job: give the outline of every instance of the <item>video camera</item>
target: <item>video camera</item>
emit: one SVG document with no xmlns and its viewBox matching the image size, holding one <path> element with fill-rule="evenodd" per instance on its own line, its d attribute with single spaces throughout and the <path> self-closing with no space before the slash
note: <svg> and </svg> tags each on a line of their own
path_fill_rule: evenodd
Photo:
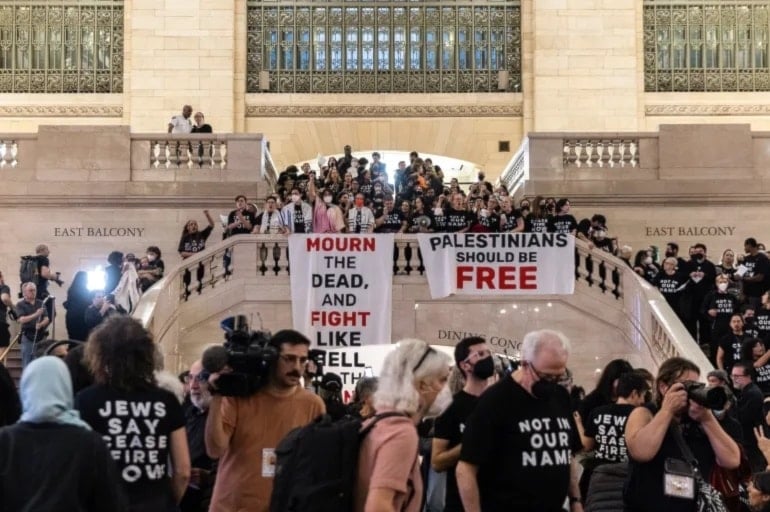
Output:
<svg viewBox="0 0 770 512">
<path fill-rule="evenodd" d="M 244 397 L 252 395 L 268 382 L 271 368 L 278 356 L 278 350 L 270 344 L 271 335 L 268 331 L 260 330 L 250 330 L 247 319 L 244 315 L 229 317 L 220 322 L 220 326 L 225 332 L 225 341 L 222 346 L 211 347 L 204 352 L 202 358 L 202 365 L 205 371 L 209 373 L 219 372 L 228 366 L 231 372 L 221 373 L 212 392 L 225 396 L 238 397 Z"/>
</svg>

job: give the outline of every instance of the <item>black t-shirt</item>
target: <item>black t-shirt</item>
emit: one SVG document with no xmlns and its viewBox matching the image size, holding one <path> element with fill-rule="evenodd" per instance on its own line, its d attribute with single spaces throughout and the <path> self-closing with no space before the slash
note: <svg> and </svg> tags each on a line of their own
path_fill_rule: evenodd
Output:
<svg viewBox="0 0 770 512">
<path fill-rule="evenodd" d="M 730 331 L 729 322 L 738 305 L 737 299 L 730 293 L 726 292 L 710 291 L 705 298 L 701 310 L 702 314 L 708 318 L 711 326 L 712 332 L 718 336 Z M 717 312 L 716 317 L 709 316 L 708 311 L 714 308 Z"/>
<path fill-rule="evenodd" d="M 497 213 L 488 211 L 486 216 L 482 216 L 479 212 L 476 216 L 475 224 L 473 230 L 479 232 L 500 232 L 501 218 Z"/>
<path fill-rule="evenodd" d="M 429 230 L 436 230 L 437 228 L 434 217 L 432 212 L 427 211 L 422 213 L 414 213 L 409 220 L 409 230 L 412 232 L 420 232 L 420 226 L 419 222 L 421 217 L 427 217 L 430 221 L 430 225 L 426 228 Z"/>
<path fill-rule="evenodd" d="M 505 221 L 500 225 L 500 231 L 505 232 L 511 232 L 517 227 L 517 223 L 518 219 L 523 217 L 519 209 L 515 209 L 508 213 L 504 213 L 505 217 Z"/>
<path fill-rule="evenodd" d="M 7 323 L 7 307 L 4 302 L 0 299 L 0 324 L 4 324 Z M 10 297 L 10 288 L 6 285 L 0 285 L 0 297 L 3 294 L 8 294 Z"/>
<path fill-rule="evenodd" d="M 628 457 L 624 435 L 627 418 L 636 406 L 629 404 L 609 404 L 593 409 L 584 425 L 586 437 L 595 438 L 595 457 L 602 462 L 610 463 L 626 461 Z"/>
<path fill-rule="evenodd" d="M 673 275 L 669 275 L 664 271 L 657 274 L 652 284 L 657 287 L 660 292 L 664 297 L 671 308 L 678 313 L 680 306 L 680 298 L 686 284 L 689 280 L 689 278 L 676 271 Z"/>
<path fill-rule="evenodd" d="M 116 463 L 127 493 L 133 503 L 158 494 L 170 493 L 171 489 L 167 477 L 171 433 L 186 425 L 181 405 L 171 393 L 157 388 L 146 390 L 126 392 L 104 386 L 94 385 L 78 393 L 75 404 L 83 419 L 90 424 L 93 430 L 101 434 L 113 459 Z"/>
<path fill-rule="evenodd" d="M 305 233 L 307 228 L 306 226 L 305 217 L 302 208 L 302 204 L 294 204 L 293 225 L 294 223 L 293 230 L 294 233 Z"/>
<path fill-rule="evenodd" d="M 760 338 L 762 338 L 770 334 L 770 310 L 764 308 L 755 312 L 754 321 L 755 328 L 757 329 Z"/>
<path fill-rule="evenodd" d="M 562 234 L 569 234 L 577 229 L 577 222 L 574 216 L 570 214 L 563 215 L 557 215 L 550 218 L 548 225 L 548 231 L 550 232 Z"/>
<path fill-rule="evenodd" d="M 50 270 L 50 262 L 48 256 L 37 255 L 37 270 L 38 274 L 37 293 L 37 298 L 43 299 L 48 296 L 48 286 L 49 280 L 42 276 L 42 268 L 47 266 Z"/>
<path fill-rule="evenodd" d="M 724 352 L 724 356 L 723 365 L 728 374 L 732 368 L 735 362 L 741 360 L 741 351 L 743 343 L 750 338 L 744 334 L 745 335 L 736 335 L 731 332 L 719 340 L 719 346 Z"/>
<path fill-rule="evenodd" d="M 530 215 L 525 222 L 525 231 L 535 233 L 548 233 L 549 219 L 546 217 L 537 217 Z"/>
<path fill-rule="evenodd" d="M 754 368 L 755 372 L 755 382 L 762 392 L 764 396 L 770 395 L 770 362 L 758 368 Z"/>
<path fill-rule="evenodd" d="M 39 308 L 44 308 L 43 315 L 38 318 L 32 319 L 25 323 L 21 324 L 21 332 L 29 339 L 35 339 L 36 329 L 37 322 L 42 320 L 48 316 L 41 300 L 35 300 L 33 305 L 25 300 L 21 300 L 16 305 L 15 310 L 19 317 L 26 316 L 36 312 Z"/>
<path fill-rule="evenodd" d="M 762 253 L 758 253 L 755 255 L 746 255 L 742 263 L 747 269 L 746 277 L 750 277 L 759 274 L 764 276 L 763 280 L 758 282 L 743 282 L 743 292 L 748 297 L 761 297 L 768 288 L 768 283 L 770 283 L 770 261 L 766 255 Z"/>
<path fill-rule="evenodd" d="M 473 220 L 474 215 L 470 212 L 463 210 L 455 210 L 450 208 L 444 209 L 444 223 L 443 230 L 447 232 L 457 232 L 470 226 Z"/>
<path fill-rule="evenodd" d="M 244 209 L 241 213 L 242 217 L 250 222 L 251 226 L 250 228 L 245 227 L 240 221 L 236 226 L 229 230 L 228 236 L 236 235 L 241 234 L 249 234 L 253 228 L 256 223 L 254 213 L 248 210 Z M 236 214 L 238 210 L 232 210 L 228 216 L 228 225 L 229 225 L 236 221 Z M 304 232 L 304 229 L 300 232 Z"/>
<path fill-rule="evenodd" d="M 452 404 L 447 409 L 435 422 L 434 431 L 434 438 L 448 440 L 447 450 L 461 444 L 467 421 L 478 403 L 479 397 L 461 391 L 454 395 Z M 455 466 L 447 470 L 445 507 L 444 512 L 464 512 L 456 481 Z"/>
<path fill-rule="evenodd" d="M 213 229 L 213 226 L 208 226 L 204 229 L 194 234 L 186 234 L 181 238 L 178 249 L 178 252 L 182 252 L 195 253 L 203 251 L 205 248 L 207 238 L 209 237 Z"/>
<path fill-rule="evenodd" d="M 389 214 L 384 214 L 384 221 L 382 225 L 374 230 L 379 233 L 396 233 L 400 231 L 403 225 L 403 223 L 406 219 L 402 211 L 398 210 L 392 210 Z"/>
<path fill-rule="evenodd" d="M 705 297 L 707 292 L 715 288 L 716 269 L 712 262 L 706 259 L 701 262 L 692 259 L 684 264 L 681 270 L 691 280 L 687 287 L 687 293 L 695 297 Z M 701 272 L 703 275 L 697 283 L 690 275 L 694 272 Z M 694 303 L 693 307 L 697 309 L 701 303 Z"/>
<path fill-rule="evenodd" d="M 570 464 L 572 452 L 583 448 L 571 412 L 568 393 L 561 387 L 548 401 L 535 398 L 511 378 L 506 378 L 485 391 L 468 421 L 462 444 L 460 460 L 478 466 L 478 479 L 482 510 L 492 512 L 511 510 L 519 512 L 560 512 L 567 495 L 570 479 Z"/>
</svg>

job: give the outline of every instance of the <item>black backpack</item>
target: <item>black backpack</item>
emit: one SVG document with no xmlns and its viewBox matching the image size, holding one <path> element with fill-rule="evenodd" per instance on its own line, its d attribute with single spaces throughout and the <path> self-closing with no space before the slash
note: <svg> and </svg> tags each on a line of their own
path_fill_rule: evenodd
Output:
<svg viewBox="0 0 770 512">
<path fill-rule="evenodd" d="M 382 418 L 407 415 L 398 411 L 378 414 L 362 431 L 362 420 L 348 416 L 334 422 L 327 414 L 322 416 L 309 425 L 297 428 L 288 433 L 275 448 L 276 466 L 269 512 L 347 512 L 353 510 L 353 492 L 357 475 L 359 447 L 364 438 Z"/>
<path fill-rule="evenodd" d="M 31 282 L 37 286 L 39 285 L 39 281 L 38 256 L 22 256 L 20 262 L 20 268 L 19 272 L 21 284 L 22 285 L 28 282 Z"/>
</svg>

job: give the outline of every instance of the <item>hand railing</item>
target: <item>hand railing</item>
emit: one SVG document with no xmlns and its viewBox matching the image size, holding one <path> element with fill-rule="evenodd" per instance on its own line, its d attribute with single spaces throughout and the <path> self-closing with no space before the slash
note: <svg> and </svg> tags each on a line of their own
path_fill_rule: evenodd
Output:
<svg viewBox="0 0 770 512">
<path fill-rule="evenodd" d="M 525 137 L 519 148 L 504 169 L 500 176 L 499 183 L 505 186 L 507 191 L 511 196 L 515 195 L 518 187 L 522 186 L 529 177 L 529 138 Z"/>
<path fill-rule="evenodd" d="M 0 363 L 5 364 L 8 356 L 13 349 L 19 342 L 21 337 L 20 331 L 11 341 L 8 346 L 3 349 L 2 353 L 0 353 Z"/>
</svg>

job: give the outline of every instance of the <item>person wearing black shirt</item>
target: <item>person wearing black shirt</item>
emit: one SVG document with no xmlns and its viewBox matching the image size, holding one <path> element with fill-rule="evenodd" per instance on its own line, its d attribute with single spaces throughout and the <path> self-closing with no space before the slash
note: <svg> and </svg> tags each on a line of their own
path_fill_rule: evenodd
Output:
<svg viewBox="0 0 770 512">
<path fill-rule="evenodd" d="M 184 417 L 180 403 L 173 394 L 158 387 L 154 375 L 156 347 L 149 333 L 134 319 L 121 315 L 110 318 L 92 333 L 86 346 L 86 358 L 93 373 L 96 384 L 77 394 L 75 404 L 82 417 L 94 431 L 102 435 L 118 468 L 131 510 L 146 512 L 169 512 L 175 509 L 187 487 L 191 472 Z"/>
<path fill-rule="evenodd" d="M 678 271 L 683 271 L 685 266 L 687 262 L 686 260 L 678 256 L 679 249 L 679 245 L 674 242 L 668 242 L 666 245 L 665 254 L 664 252 L 666 258 L 675 258 L 677 263 L 676 267 Z"/>
<path fill-rule="evenodd" d="M 706 258 L 706 246 L 700 243 L 693 246 L 691 257 L 690 261 L 685 264 L 682 270 L 690 279 L 682 299 L 682 309 L 686 327 L 694 339 L 703 345 L 708 344 L 710 336 L 710 323 L 706 316 L 701 315 L 701 306 L 708 292 L 714 288 L 716 273 L 715 265 Z"/>
<path fill-rule="evenodd" d="M 196 220 L 189 220 L 186 224 L 179 242 L 178 251 L 183 260 L 205 249 L 207 239 L 210 235 L 214 226 L 214 222 L 208 210 L 203 211 L 208 221 L 208 226 L 200 231 Z"/>
<path fill-rule="evenodd" d="M 456 193 L 452 198 L 451 207 L 445 207 L 443 211 L 443 221 L 444 219 L 443 231 L 451 233 L 464 233 L 469 230 L 473 220 L 473 214 L 465 210 L 463 203 L 464 199 L 462 194 Z"/>
<path fill-rule="evenodd" d="M 484 338 L 476 337 L 463 338 L 455 347 L 454 354 L 456 366 L 461 371 L 465 381 L 463 389 L 454 395 L 452 403 L 446 411 L 435 420 L 431 464 L 435 472 L 446 472 L 445 512 L 463 512 L 463 507 L 457 485 L 455 470 L 460 454 L 463 435 L 468 419 L 478 403 L 479 397 L 486 389 L 490 378 L 494 373 L 494 364 L 493 357 Z"/>
<path fill-rule="evenodd" d="M 101 291 L 94 291 L 92 294 L 92 303 L 86 310 L 84 315 L 87 332 L 89 333 L 111 315 L 116 313 L 117 310 L 110 300 L 105 299 L 105 294 Z"/>
<path fill-rule="evenodd" d="M 682 293 L 690 279 L 677 271 L 677 263 L 675 257 L 666 257 L 663 262 L 663 270 L 656 275 L 652 283 L 660 292 L 666 300 L 668 304 L 681 320 L 683 318 L 681 308 L 681 301 Z"/>
<path fill-rule="evenodd" d="M 116 468 L 100 435 L 92 431 L 73 409 L 72 385 L 66 365 L 58 357 L 47 356 L 36 360 L 24 369 L 20 385 L 23 409 L 21 420 L 14 425 L 0 429 L 0 510 L 7 512 L 34 511 L 122 512 L 126 510 L 120 491 Z"/>
<path fill-rule="evenodd" d="M 117 287 L 121 277 L 124 254 L 119 251 L 112 251 L 108 256 L 107 260 L 109 264 L 105 269 L 105 286 L 104 288 L 105 292 L 110 293 Z"/>
<path fill-rule="evenodd" d="M 571 234 L 575 236 L 578 224 L 575 217 L 570 214 L 570 204 L 569 200 L 565 198 L 561 198 L 556 203 L 556 215 L 549 219 L 548 228 L 548 232 L 563 234 Z"/>
<path fill-rule="evenodd" d="M 249 234 L 252 230 L 255 223 L 255 217 L 247 208 L 247 198 L 243 195 L 239 195 L 235 197 L 236 209 L 229 213 L 225 233 L 226 237 L 242 234 Z"/>
<path fill-rule="evenodd" d="M 146 266 L 139 268 L 137 272 L 139 278 L 141 291 L 144 292 L 162 278 L 165 271 L 165 265 L 161 257 L 161 250 L 156 246 L 151 246 L 147 248 L 146 255 L 148 262 Z"/>
<path fill-rule="evenodd" d="M 626 423 L 625 437 L 629 458 L 629 472 L 624 489 L 624 501 L 627 512 L 696 512 L 696 500 L 669 496 L 664 493 L 664 469 L 667 459 L 684 459 L 676 437 L 681 437 L 697 459 L 699 472 L 703 475 L 710 475 L 715 463 L 728 470 L 737 468 L 740 463 L 740 450 L 738 445 L 722 427 L 711 410 L 689 400 L 683 383 L 699 380 L 700 370 L 695 364 L 685 359 L 676 357 L 667 360 L 660 366 L 656 382 L 657 401 L 655 405 L 651 404 L 634 409 Z"/>
<path fill-rule="evenodd" d="M 506 197 L 501 200 L 501 215 L 500 232 L 523 232 L 525 229 L 525 222 L 520 210 L 513 209 L 513 204 L 511 198 Z"/>
<path fill-rule="evenodd" d="M 350 145 L 345 145 L 343 149 L 344 154 L 343 157 L 336 161 L 337 167 L 341 175 L 345 175 L 350 167 L 351 168 L 354 158 L 352 155 L 352 149 Z"/>
<path fill-rule="evenodd" d="M 202 112 L 197 112 L 194 116 L 194 125 L 192 126 L 191 133 L 212 133 L 213 130 L 210 124 L 205 123 L 204 116 Z M 202 146 L 200 146 L 200 150 L 202 151 Z"/>
<path fill-rule="evenodd" d="M 649 249 L 645 249 L 637 252 L 634 263 L 634 271 L 651 284 L 661 269 L 654 261 L 652 255 L 652 251 Z"/>
<path fill-rule="evenodd" d="M 13 304 L 10 293 L 10 288 L 5 284 L 2 272 L 0 272 L 0 347 L 7 347 L 10 343 L 10 333 L 7 318 L 7 312 L 13 310 Z"/>
<path fill-rule="evenodd" d="M 394 209 L 394 201 L 392 197 L 385 197 L 382 213 L 380 216 L 375 219 L 375 233 L 400 233 L 405 232 L 408 225 L 407 219 L 401 209 Z"/>
<path fill-rule="evenodd" d="M 501 231 L 501 217 L 495 210 L 483 204 L 483 201 L 480 206 L 475 215 L 475 219 L 472 225 L 471 231 L 475 232 L 494 233 Z"/>
<path fill-rule="evenodd" d="M 207 456 L 205 444 L 205 426 L 211 399 L 211 395 L 206 378 L 208 374 L 204 371 L 200 359 L 191 365 L 189 373 L 190 392 L 189 396 L 190 402 L 185 411 L 185 425 L 192 469 L 189 484 L 180 504 L 180 512 L 206 512 L 211 498 L 215 479 L 216 461 Z"/>
<path fill-rule="evenodd" d="M 734 274 L 735 279 L 743 281 L 743 291 L 747 302 L 756 308 L 760 303 L 760 299 L 765 292 L 770 288 L 770 261 L 767 256 L 759 251 L 758 244 L 754 238 L 747 238 L 744 243 L 744 248 L 747 254 L 744 256 L 742 266 L 746 268 L 746 272 L 742 275 L 739 273 Z"/>
<path fill-rule="evenodd" d="M 579 417 L 580 421 L 585 421 L 596 408 L 614 403 L 617 399 L 617 388 L 620 377 L 634 371 L 633 367 L 626 359 L 613 359 L 605 365 L 594 389 L 583 399 L 578 408 Z"/>
<path fill-rule="evenodd" d="M 641 374 L 633 372 L 623 374 L 618 380 L 617 387 L 617 398 L 615 403 L 604 405 L 593 409 L 584 422 L 583 446 L 586 451 L 595 451 L 595 455 L 590 459 L 590 463 L 584 464 L 584 470 L 580 480 L 581 495 L 585 503 L 593 471 L 600 465 L 628 461 L 628 456 L 624 436 L 627 419 L 633 410 L 645 403 L 645 397 L 650 388 L 646 380 Z"/>
<path fill-rule="evenodd" d="M 731 371 L 731 376 L 737 397 L 737 418 L 742 428 L 743 438 L 743 446 L 750 463 L 753 472 L 764 470 L 767 465 L 767 462 L 758 447 L 754 429 L 764 423 L 763 412 L 763 393 L 753 380 L 754 374 L 752 363 L 747 360 L 735 363 Z"/>
<path fill-rule="evenodd" d="M 757 332 L 757 337 L 764 338 L 770 335 L 770 292 L 765 292 L 761 297 L 761 307 L 755 311 L 753 322 Z"/>
<path fill-rule="evenodd" d="M 764 341 L 754 338 L 746 340 L 743 344 L 741 352 L 741 361 L 746 362 L 751 362 L 754 370 L 754 381 L 762 392 L 764 396 L 770 396 L 770 352 L 767 348 Z"/>
<path fill-rule="evenodd" d="M 731 316 L 736 312 L 738 305 L 738 299 L 728 292 L 728 277 L 724 275 L 720 275 L 716 277 L 717 289 L 708 292 L 701 307 L 701 314 L 707 317 L 710 322 L 710 350 L 709 354 L 710 360 L 714 363 L 716 359 L 719 341 L 726 335 L 730 333 L 730 328 L 729 324 Z"/>
<path fill-rule="evenodd" d="M 45 338 L 45 329 L 50 323 L 50 318 L 48 317 L 44 302 L 36 298 L 37 289 L 33 283 L 29 282 L 22 285 L 22 294 L 24 298 L 16 304 L 15 308 L 20 326 L 21 336 L 20 342 L 22 357 L 22 364 L 25 368 L 34 358 L 35 345 Z"/>
<path fill-rule="evenodd" d="M 61 287 L 63 283 L 59 276 L 59 273 L 51 271 L 50 256 L 50 251 L 47 245 L 41 244 L 36 247 L 37 269 L 37 298 L 44 301 L 50 294 L 48 290 L 49 285 L 49 281 L 54 281 Z M 54 319 L 54 301 L 49 301 L 44 304 L 49 318 Z"/>
<path fill-rule="evenodd" d="M 583 448 L 571 410 L 569 394 L 558 382 L 565 377 L 570 347 L 569 341 L 559 332 L 544 330 L 527 333 L 522 342 L 521 364 L 510 377 L 504 378 L 482 394 L 466 425 L 456 473 L 459 491 L 466 512 L 499 512 L 513 510 L 520 512 L 560 512 L 568 495 L 571 511 L 581 510 L 577 477 L 578 469 L 571 454 Z"/>
<path fill-rule="evenodd" d="M 719 342 L 716 354 L 716 367 L 729 373 L 732 368 L 733 364 L 741 359 L 741 352 L 743 344 L 748 338 L 744 331 L 744 322 L 742 317 L 738 312 L 731 316 L 729 321 L 730 333 L 721 338 Z"/>
</svg>

